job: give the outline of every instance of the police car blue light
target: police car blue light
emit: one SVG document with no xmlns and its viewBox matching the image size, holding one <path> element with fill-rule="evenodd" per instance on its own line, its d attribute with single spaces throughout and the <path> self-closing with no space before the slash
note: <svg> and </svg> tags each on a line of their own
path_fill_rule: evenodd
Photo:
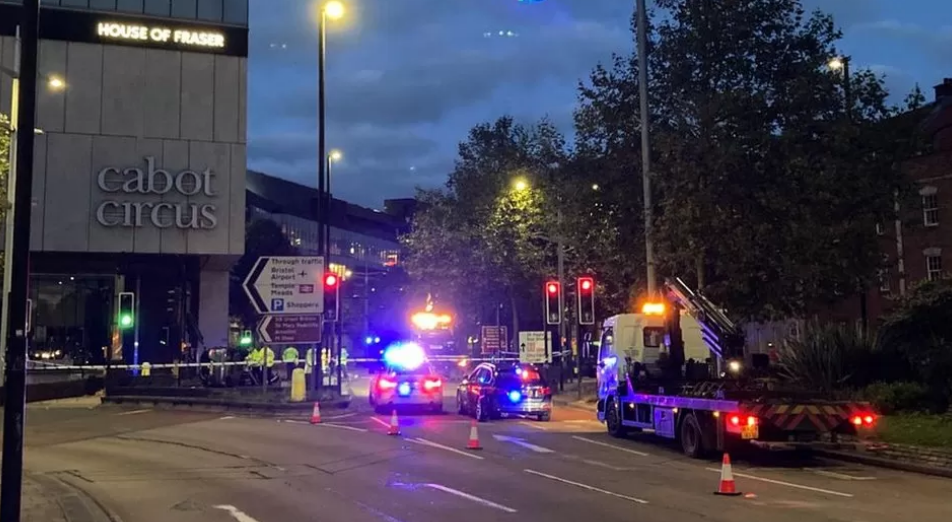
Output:
<svg viewBox="0 0 952 522">
<path fill-rule="evenodd" d="M 426 360 L 426 355 L 422 348 L 418 345 L 414 343 L 403 343 L 389 346 L 384 352 L 383 356 L 384 360 L 388 366 L 405 370 L 415 370 L 424 364 Z"/>
<path fill-rule="evenodd" d="M 406 396 L 410 395 L 411 391 L 411 387 L 409 383 L 405 382 L 404 382 L 399 385 L 398 390 L 398 394 L 401 396 Z"/>
<path fill-rule="evenodd" d="M 522 395 L 520 391 L 516 390 L 513 390 L 508 393 L 508 397 L 511 402 L 515 403 L 519 402 L 522 398 Z"/>
</svg>

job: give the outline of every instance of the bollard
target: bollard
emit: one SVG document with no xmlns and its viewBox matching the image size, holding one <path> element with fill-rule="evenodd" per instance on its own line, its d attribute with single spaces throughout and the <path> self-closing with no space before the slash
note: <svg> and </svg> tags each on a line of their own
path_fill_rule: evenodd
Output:
<svg viewBox="0 0 952 522">
<path fill-rule="evenodd" d="M 151 373 L 151 364 L 147 362 L 143 362 L 141 365 L 141 376 L 144 377 L 150 377 Z"/>
<path fill-rule="evenodd" d="M 305 400 L 307 391 L 305 370 L 301 368 L 295 368 L 292 372 L 290 395 L 290 402 L 302 402 Z"/>
</svg>

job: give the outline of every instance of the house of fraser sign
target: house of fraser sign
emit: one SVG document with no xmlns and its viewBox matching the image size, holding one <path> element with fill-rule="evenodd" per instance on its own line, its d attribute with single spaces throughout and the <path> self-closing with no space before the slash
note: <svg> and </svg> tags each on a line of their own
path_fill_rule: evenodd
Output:
<svg viewBox="0 0 952 522">
<path fill-rule="evenodd" d="M 174 173 L 157 167 L 154 157 L 149 156 L 145 158 L 145 168 L 135 167 L 124 168 L 106 167 L 99 171 L 96 178 L 98 189 L 110 196 L 96 208 L 96 219 L 99 224 L 108 227 L 132 227 L 137 228 L 151 225 L 157 228 L 197 229 L 214 229 L 217 225 L 217 205 L 191 202 L 190 198 L 212 199 L 218 195 L 214 188 L 214 173 L 209 169 L 199 172 L 186 169 Z M 142 195 L 154 195 L 157 200 L 149 201 Z"/>
</svg>

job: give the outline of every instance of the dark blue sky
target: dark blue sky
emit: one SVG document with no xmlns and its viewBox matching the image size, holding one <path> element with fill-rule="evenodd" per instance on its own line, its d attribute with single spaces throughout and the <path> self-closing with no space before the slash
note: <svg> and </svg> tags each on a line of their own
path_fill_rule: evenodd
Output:
<svg viewBox="0 0 952 522">
<path fill-rule="evenodd" d="M 546 115 L 569 133 L 577 83 L 599 61 L 607 60 L 612 52 L 629 53 L 634 45 L 628 27 L 635 0 L 546 0 L 526 5 L 516 0 L 349 0 L 346 19 L 329 23 L 327 95 L 328 105 L 327 144 L 343 151 L 345 158 L 334 170 L 335 196 L 375 208 L 386 198 L 413 196 L 415 186 L 433 187 L 443 183 L 454 161 L 458 143 L 473 125 L 507 114 L 528 122 Z M 251 0 L 251 55 L 249 69 L 249 166 L 304 184 L 316 185 L 316 58 L 317 34 L 313 0 Z M 842 50 L 853 57 L 853 66 L 868 67 L 884 74 L 897 102 L 918 82 L 931 101 L 933 85 L 952 74 L 952 0 L 803 0 L 808 9 L 820 7 L 833 14 L 844 32 Z"/>
</svg>

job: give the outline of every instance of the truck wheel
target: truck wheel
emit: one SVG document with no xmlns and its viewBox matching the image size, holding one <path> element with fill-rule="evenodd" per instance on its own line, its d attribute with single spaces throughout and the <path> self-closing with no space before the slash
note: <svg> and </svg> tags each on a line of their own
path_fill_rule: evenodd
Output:
<svg viewBox="0 0 952 522">
<path fill-rule="evenodd" d="M 627 436 L 627 429 L 621 424 L 621 407 L 620 402 L 617 398 L 613 398 L 607 403 L 605 416 L 606 420 L 606 426 L 608 433 L 614 437 L 620 438 Z"/>
<path fill-rule="evenodd" d="M 693 413 L 687 413 L 681 424 L 680 435 L 680 440 L 683 452 L 687 456 L 693 458 L 703 458 L 705 451 L 703 441 L 702 432 L 697 420 Z"/>
</svg>

